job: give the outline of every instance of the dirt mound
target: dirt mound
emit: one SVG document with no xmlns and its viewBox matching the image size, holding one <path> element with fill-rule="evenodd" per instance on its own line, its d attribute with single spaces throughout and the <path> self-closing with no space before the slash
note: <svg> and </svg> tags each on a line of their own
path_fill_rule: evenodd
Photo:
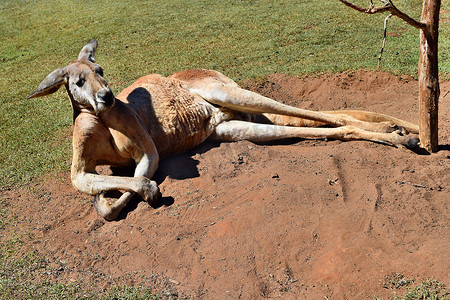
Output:
<svg viewBox="0 0 450 300">
<path fill-rule="evenodd" d="M 362 141 L 349 142 L 310 140 L 292 140 L 262 145 L 247 142 L 229 143 L 206 143 L 186 154 L 162 162 L 157 177 L 164 197 L 160 207 L 154 209 L 144 202 L 134 201 L 117 222 L 107 222 L 98 217 L 92 206 L 92 197 L 77 193 L 71 186 L 68 173 L 62 175 L 60 180 L 47 181 L 33 188 L 36 192 L 10 191 L 5 194 L 11 209 L 28 220 L 36 239 L 27 246 L 44 254 L 56 271 L 46 274 L 50 280 L 68 282 L 81 279 L 103 288 L 119 283 L 137 284 L 142 282 L 168 292 L 200 299 L 255 299 L 264 297 L 294 299 L 359 299 L 376 296 L 388 297 L 400 292 L 386 284 L 392 274 L 402 274 L 407 278 L 423 279 L 431 277 L 449 285 L 448 201 L 450 197 L 450 125 L 450 82 L 441 85 L 440 122 L 441 149 L 437 154 L 427 155 Z M 364 109 L 388 114 L 414 122 L 418 114 L 416 81 L 387 74 L 362 72 L 300 79 L 279 74 L 270 75 L 265 82 L 246 82 L 247 88 L 286 103 L 313 110 L 347 109 Z"/>
</svg>

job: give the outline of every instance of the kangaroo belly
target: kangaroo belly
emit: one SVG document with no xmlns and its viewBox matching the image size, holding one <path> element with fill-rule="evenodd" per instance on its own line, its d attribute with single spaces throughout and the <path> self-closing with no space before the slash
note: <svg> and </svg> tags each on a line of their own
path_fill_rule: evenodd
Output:
<svg viewBox="0 0 450 300">
<path fill-rule="evenodd" d="M 160 156 L 166 156 L 186 151 L 198 145 L 210 136 L 214 129 L 210 119 L 218 109 L 216 108 L 198 96 L 187 91 L 179 81 L 175 79 L 166 78 L 159 75 L 150 75 L 141 78 L 116 97 L 129 104 L 139 116 L 145 127 L 150 134 L 158 150 Z"/>
</svg>

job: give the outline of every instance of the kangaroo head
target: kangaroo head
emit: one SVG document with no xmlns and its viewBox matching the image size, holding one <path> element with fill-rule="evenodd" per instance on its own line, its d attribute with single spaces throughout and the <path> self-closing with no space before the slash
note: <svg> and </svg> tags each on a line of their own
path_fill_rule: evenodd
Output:
<svg viewBox="0 0 450 300">
<path fill-rule="evenodd" d="M 92 40 L 83 47 L 79 54 L 78 59 L 67 66 L 63 68 L 57 69 L 50 73 L 41 83 L 34 92 L 29 95 L 28 98 L 40 97 L 54 93 L 64 84 L 71 100 L 74 111 L 74 118 L 78 115 L 80 111 L 87 111 L 97 113 L 107 110 L 113 106 L 115 102 L 115 98 L 107 83 L 103 77 L 103 70 L 101 66 L 95 63 L 94 55 L 98 44 L 97 40 Z"/>
</svg>

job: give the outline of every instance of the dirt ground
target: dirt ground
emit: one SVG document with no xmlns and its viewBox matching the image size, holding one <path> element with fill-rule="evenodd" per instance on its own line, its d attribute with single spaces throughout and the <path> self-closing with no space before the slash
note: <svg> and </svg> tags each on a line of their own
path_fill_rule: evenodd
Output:
<svg viewBox="0 0 450 300">
<path fill-rule="evenodd" d="M 262 298 L 301 299 L 373 299 L 374 295 L 387 298 L 404 293 L 404 288 L 398 289 L 399 278 L 420 280 L 433 278 L 447 285 L 450 281 L 449 257 L 450 141 L 450 82 L 442 82 L 441 87 L 440 116 L 440 152 L 430 155 L 363 141 L 347 142 L 297 139 L 268 144 L 256 144 L 246 141 L 235 143 L 206 143 L 188 153 L 162 162 L 156 177 L 163 195 L 162 203 L 155 208 L 137 199 L 127 208 L 118 221 L 106 222 L 98 216 L 92 205 L 92 197 L 76 192 L 70 183 L 68 172 L 55 179 L 32 182 L 30 191 L 14 190 L 6 192 L 6 200 L 12 210 L 26 219 L 35 237 L 25 248 L 37 250 L 47 258 L 53 271 L 41 275 L 53 281 L 72 282 L 80 279 L 105 289 L 117 284 L 146 284 L 167 295 L 176 295 L 201 299 L 257 299 Z M 316 78 L 297 78 L 275 73 L 260 83 L 246 82 L 247 88 L 292 105 L 315 110 L 344 109 L 364 109 L 388 114 L 415 122 L 418 115 L 417 82 L 409 78 L 400 78 L 384 73 L 359 71 Z"/>
</svg>

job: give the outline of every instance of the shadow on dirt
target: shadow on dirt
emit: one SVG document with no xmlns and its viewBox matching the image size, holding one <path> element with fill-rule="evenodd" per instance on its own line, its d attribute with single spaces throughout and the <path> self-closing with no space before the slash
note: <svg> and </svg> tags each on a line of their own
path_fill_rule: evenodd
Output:
<svg viewBox="0 0 450 300">
<path fill-rule="evenodd" d="M 159 185 L 167 178 L 181 180 L 191 178 L 196 178 L 200 176 L 198 168 L 199 161 L 193 158 L 196 154 L 202 154 L 220 145 L 220 142 L 205 142 L 184 154 L 161 160 L 157 171 L 152 179 Z M 116 220 L 119 221 L 126 219 L 129 213 L 133 211 L 138 207 L 139 203 L 144 201 L 142 197 L 138 195 L 135 195 L 120 213 Z M 105 172 L 113 176 L 132 177 L 134 176 L 134 167 L 127 168 L 107 167 Z M 174 204 L 174 198 L 171 196 L 162 196 L 148 204 L 155 209 L 165 206 L 170 206 Z M 111 199 L 112 203 L 119 198 L 123 193 L 119 191 L 110 191 L 105 193 L 105 197 Z"/>
<path fill-rule="evenodd" d="M 200 162 L 192 157 L 198 154 L 203 154 L 214 148 L 219 147 L 220 143 L 218 142 L 211 142 L 207 141 L 187 152 L 170 158 L 164 159 L 160 161 L 158 169 L 152 179 L 156 181 L 158 185 L 162 183 L 167 177 L 174 179 L 181 180 L 191 178 L 196 178 L 200 176 L 197 166 Z"/>
</svg>

